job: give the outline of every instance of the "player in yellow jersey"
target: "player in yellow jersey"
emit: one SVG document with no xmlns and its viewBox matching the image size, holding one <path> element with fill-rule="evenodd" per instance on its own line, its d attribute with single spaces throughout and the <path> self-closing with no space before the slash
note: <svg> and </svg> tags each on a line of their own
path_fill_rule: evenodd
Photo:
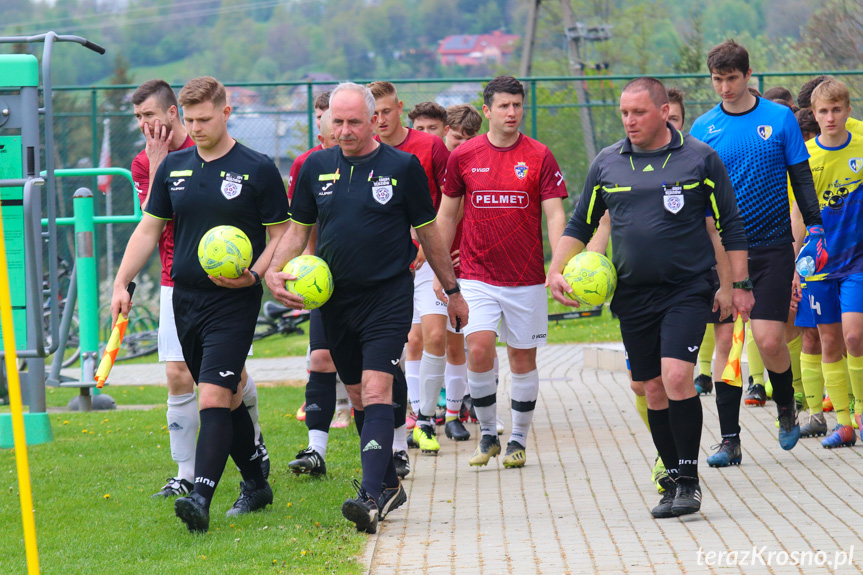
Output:
<svg viewBox="0 0 863 575">
<path fill-rule="evenodd" d="M 830 448 L 855 445 L 856 436 L 852 426 L 847 389 L 849 377 L 856 402 L 863 406 L 863 233 L 859 225 L 863 211 L 863 137 L 846 129 L 846 122 L 851 112 L 849 91 L 844 83 L 828 78 L 814 89 L 811 97 L 812 109 L 822 133 L 807 143 L 812 171 L 825 229 L 830 234 L 832 254 L 825 267 L 816 275 L 807 261 L 805 250 L 798 257 L 797 271 L 807 283 L 808 301 L 820 333 L 822 348 L 822 368 L 828 392 L 833 400 L 838 422 L 832 433 L 821 442 L 824 447 Z M 842 354 L 847 349 L 847 360 Z"/>
</svg>

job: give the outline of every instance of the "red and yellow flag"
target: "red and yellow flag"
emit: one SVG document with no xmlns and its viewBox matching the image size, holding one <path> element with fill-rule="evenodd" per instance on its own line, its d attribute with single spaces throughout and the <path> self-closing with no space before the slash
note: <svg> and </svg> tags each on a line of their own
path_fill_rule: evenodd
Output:
<svg viewBox="0 0 863 575">
<path fill-rule="evenodd" d="M 114 364 L 128 324 L 128 318 L 120 313 L 114 326 L 97 371 L 95 375 L 95 379 L 97 383 L 97 388 L 102 388 Z"/>
<path fill-rule="evenodd" d="M 733 386 L 742 387 L 742 381 L 741 360 L 745 335 L 745 325 L 742 318 L 739 314 L 734 325 L 732 344 L 727 363 L 722 373 L 722 380 L 726 383 Z"/>
</svg>

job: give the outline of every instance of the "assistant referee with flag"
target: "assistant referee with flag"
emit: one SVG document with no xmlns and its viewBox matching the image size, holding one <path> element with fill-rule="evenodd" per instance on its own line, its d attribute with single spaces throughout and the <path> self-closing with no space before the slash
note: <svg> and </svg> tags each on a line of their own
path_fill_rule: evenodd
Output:
<svg viewBox="0 0 863 575">
<path fill-rule="evenodd" d="M 705 213 L 713 215 L 732 266 L 734 312 L 746 319 L 754 301 L 747 275 L 747 240 L 728 175 L 715 150 L 668 125 L 669 104 L 665 87 L 656 79 L 645 77 L 628 82 L 620 97 L 620 111 L 627 137 L 602 151 L 592 163 L 578 205 L 555 251 L 546 282 L 554 298 L 563 305 L 578 306 L 563 293 L 572 291 L 561 273 L 569 259 L 584 249 L 607 209 L 611 217 L 614 265 L 618 274 L 618 284 L 611 308 L 619 316 L 622 338 L 629 358 L 633 380 L 643 382 L 648 402 L 648 417 L 654 443 L 669 473 L 661 482 L 665 490 L 660 504 L 651 511 L 656 518 L 679 516 L 700 511 L 701 493 L 698 481 L 697 466 L 702 424 L 702 408 L 693 383 L 692 373 L 711 308 L 712 294 L 709 272 L 715 261 L 713 247 L 704 225 Z"/>
</svg>

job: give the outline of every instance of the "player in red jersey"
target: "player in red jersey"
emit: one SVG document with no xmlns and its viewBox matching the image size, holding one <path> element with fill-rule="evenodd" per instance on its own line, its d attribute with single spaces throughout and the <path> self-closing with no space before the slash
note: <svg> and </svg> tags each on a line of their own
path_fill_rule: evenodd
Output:
<svg viewBox="0 0 863 575">
<path fill-rule="evenodd" d="M 455 148 L 476 136 L 477 136 L 482 125 L 482 118 L 474 106 L 467 104 L 460 104 L 451 106 L 447 108 L 447 130 L 445 141 L 448 150 L 452 152 Z"/>
<path fill-rule="evenodd" d="M 166 377 L 168 386 L 167 419 L 172 458 L 178 465 L 177 475 L 168 479 L 165 486 L 152 497 L 168 497 L 188 494 L 194 486 L 195 452 L 199 423 L 194 381 L 185 362 L 176 329 L 172 304 L 173 282 L 170 275 L 174 249 L 173 222 L 169 221 L 160 237 L 158 246 L 161 262 L 160 315 L 158 339 L 159 362 L 166 362 Z M 151 80 L 138 87 L 132 96 L 133 110 L 139 126 L 146 140 L 146 147 L 133 160 L 131 167 L 134 186 L 142 208 L 146 205 L 150 189 L 150 182 L 161 162 L 170 152 L 194 146 L 179 116 L 177 98 L 170 86 L 162 80 Z M 254 380 L 244 370 L 243 375 L 246 382 L 243 391 L 243 398 L 254 424 L 257 448 L 256 457 L 263 457 L 262 465 L 267 476 L 269 469 L 269 457 L 258 425 L 257 390 Z"/>
<path fill-rule="evenodd" d="M 441 449 L 436 437 L 434 419 L 438 397 L 445 378 L 446 357 L 447 311 L 434 297 L 432 286 L 434 275 L 429 266 L 424 265 L 425 259 L 421 247 L 415 265 L 416 272 L 414 286 L 414 318 L 406 350 L 405 374 L 408 382 L 408 393 L 417 421 L 412 437 L 423 452 L 435 454 Z M 381 142 L 417 156 L 426 173 L 435 210 L 439 207 L 449 153 L 442 140 L 438 137 L 406 127 L 402 124 L 403 103 L 399 99 L 393 83 L 377 81 L 368 85 L 376 101 L 375 110 L 377 117 L 376 133 Z M 396 430 L 396 443 L 406 442 L 404 430 Z M 394 450 L 398 453 L 400 446 L 394 444 Z"/>
<path fill-rule="evenodd" d="M 329 92 L 324 92 L 315 99 L 314 108 L 315 112 L 316 124 L 319 133 L 318 138 L 319 144 L 297 157 L 292 165 L 289 176 L 288 185 L 288 199 L 292 199 L 297 177 L 302 166 L 306 158 L 312 153 L 330 146 L 324 146 L 324 140 L 322 137 L 321 123 L 323 115 L 329 108 Z M 310 239 L 310 245 L 314 248 L 314 234 Z M 332 138 L 332 130 L 330 132 Z"/>
<path fill-rule="evenodd" d="M 415 130 L 428 133 L 439 137 L 444 140 L 448 132 L 447 117 L 447 112 L 445 108 L 436 102 L 429 101 L 418 103 L 409 113 L 408 118 L 412 126 Z"/>
<path fill-rule="evenodd" d="M 546 216 L 550 246 L 556 246 L 565 226 L 563 200 L 567 195 L 563 175 L 548 147 L 518 132 L 523 116 L 524 88 L 517 79 L 500 75 L 488 83 L 484 91 L 483 113 L 489 121 L 489 132 L 455 148 L 448 163 L 446 185 L 438 218 L 445 245 L 454 237 L 460 201 L 464 197 L 464 232 L 460 248 L 461 289 L 471 309 L 471 320 L 465 331 L 468 347 L 468 380 L 473 404 L 479 419 L 482 438 L 469 464 L 483 466 L 501 451 L 496 432 L 496 381 L 493 369 L 496 336 L 500 324 L 500 339 L 506 343 L 512 377 L 511 392 L 512 431 L 503 462 L 505 467 L 524 467 L 527 437 L 538 393 L 539 380 L 536 365 L 536 347 L 545 345 L 547 334 L 547 301 L 542 235 L 542 213 Z M 443 301 L 444 294 L 436 283 L 435 290 Z"/>
</svg>

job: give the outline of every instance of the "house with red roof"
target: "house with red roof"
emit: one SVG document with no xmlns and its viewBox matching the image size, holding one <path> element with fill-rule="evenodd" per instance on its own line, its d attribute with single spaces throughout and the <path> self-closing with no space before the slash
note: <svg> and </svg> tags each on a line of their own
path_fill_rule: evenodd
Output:
<svg viewBox="0 0 863 575">
<path fill-rule="evenodd" d="M 520 35 L 508 34 L 497 30 L 489 34 L 467 35 L 451 35 L 440 41 L 437 51 L 441 64 L 445 66 L 457 65 L 462 66 L 495 65 L 502 65 L 506 63 L 521 39 Z"/>
</svg>

